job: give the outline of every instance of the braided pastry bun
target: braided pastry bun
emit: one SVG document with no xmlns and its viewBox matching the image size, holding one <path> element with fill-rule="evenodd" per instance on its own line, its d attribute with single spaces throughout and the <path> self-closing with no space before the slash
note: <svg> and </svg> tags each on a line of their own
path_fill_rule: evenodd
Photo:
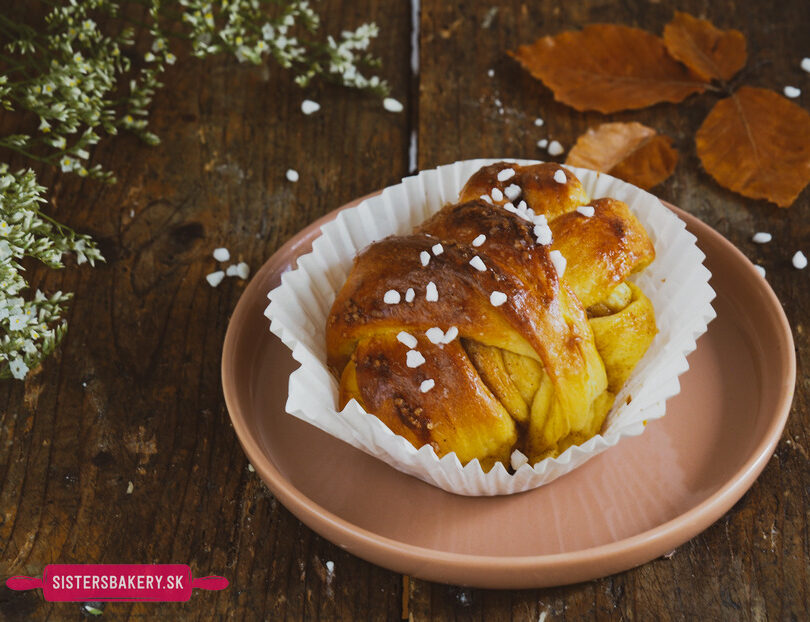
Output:
<svg viewBox="0 0 810 622">
<path fill-rule="evenodd" d="M 340 409 L 352 399 L 418 448 L 429 443 L 440 457 L 454 451 L 463 465 L 477 458 L 486 472 L 498 461 L 517 468 L 528 459 L 531 464 L 583 442 L 600 431 L 616 394 L 651 343 L 656 331 L 653 305 L 640 289 L 625 279 L 653 262 L 655 250 L 644 229 L 623 202 L 607 198 L 590 201 L 576 176 L 551 162 L 528 166 L 498 163 L 482 168 L 469 179 L 456 204 L 448 204 L 409 235 L 391 236 L 370 245 L 359 254 L 329 313 L 326 329 L 328 366 L 340 380 Z"/>
</svg>

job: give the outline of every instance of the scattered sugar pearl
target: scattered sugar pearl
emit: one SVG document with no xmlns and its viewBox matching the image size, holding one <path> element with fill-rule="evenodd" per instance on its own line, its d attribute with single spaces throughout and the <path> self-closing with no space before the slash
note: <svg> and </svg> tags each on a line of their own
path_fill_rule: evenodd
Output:
<svg viewBox="0 0 810 622">
<path fill-rule="evenodd" d="M 386 111 L 396 113 L 401 113 L 404 109 L 403 105 L 397 100 L 390 97 L 388 97 L 383 100 L 383 105 Z"/>
<path fill-rule="evenodd" d="M 501 169 L 497 175 L 498 182 L 503 182 L 508 180 L 515 175 L 515 170 L 511 168 Z"/>
<path fill-rule="evenodd" d="M 239 272 L 238 271 L 238 265 L 236 264 L 230 264 L 226 269 L 226 276 L 229 277 L 234 277 L 238 276 Z"/>
<path fill-rule="evenodd" d="M 538 127 L 540 127 L 544 125 L 544 121 L 543 119 L 538 117 L 534 121 L 534 125 Z"/>
<path fill-rule="evenodd" d="M 296 183 L 299 179 L 299 174 L 296 170 L 292 169 L 288 169 L 286 172 L 286 179 L 291 182 Z"/>
<path fill-rule="evenodd" d="M 453 341 L 458 335 L 458 330 L 456 326 L 451 326 L 445 333 L 441 343 L 447 344 Z"/>
<path fill-rule="evenodd" d="M 784 95 L 789 98 L 797 98 L 801 95 L 801 91 L 799 88 L 792 86 L 785 86 L 783 90 Z"/>
<path fill-rule="evenodd" d="M 312 100 L 304 99 L 301 105 L 301 111 L 306 115 L 310 115 L 320 110 L 321 106 L 316 102 Z"/>
<path fill-rule="evenodd" d="M 441 328 L 437 327 L 433 327 L 428 329 L 425 333 L 429 341 L 434 344 L 440 344 L 444 337 L 444 332 Z"/>
<path fill-rule="evenodd" d="M 255 469 L 251 463 L 248 463 L 247 467 L 248 471 L 252 473 L 255 472 Z"/>
<path fill-rule="evenodd" d="M 407 347 L 411 349 L 416 348 L 417 344 L 417 340 L 414 336 L 409 333 L 405 331 L 400 331 L 397 335 L 397 340 L 401 343 Z"/>
<path fill-rule="evenodd" d="M 527 210 L 528 208 L 527 204 L 526 204 L 525 200 L 521 200 L 518 205 L 518 209 L 523 210 Z"/>
<path fill-rule="evenodd" d="M 514 204 L 510 202 L 506 202 L 502 207 L 507 211 L 513 213 L 519 212 L 517 208 L 515 208 Z"/>
<path fill-rule="evenodd" d="M 435 385 L 435 381 L 432 379 L 427 379 L 420 384 L 420 392 L 426 393 L 433 389 Z"/>
<path fill-rule="evenodd" d="M 245 280 L 248 278 L 250 271 L 248 264 L 244 262 L 240 262 L 236 267 L 236 275 L 243 280 Z"/>
<path fill-rule="evenodd" d="M 221 283 L 225 276 L 225 273 L 221 270 L 208 274 L 205 278 L 211 287 L 217 287 Z"/>
<path fill-rule="evenodd" d="M 494 70 L 494 69 L 489 69 L 487 72 L 488 77 L 493 78 L 495 73 Z"/>
<path fill-rule="evenodd" d="M 325 566 L 329 574 L 333 574 L 334 572 L 335 565 L 333 561 L 329 560 L 330 561 L 325 562 Z"/>
<path fill-rule="evenodd" d="M 505 188 L 503 192 L 510 201 L 513 201 L 519 197 L 522 191 L 521 187 L 515 184 L 511 184 Z"/>
<path fill-rule="evenodd" d="M 510 458 L 510 462 L 513 470 L 517 471 L 523 465 L 528 463 L 528 457 L 519 450 L 515 449 L 512 453 Z"/>
<path fill-rule="evenodd" d="M 479 197 L 479 198 L 485 201 L 490 204 L 493 204 L 493 202 L 489 195 L 484 194 Z"/>
<path fill-rule="evenodd" d="M 547 245 L 551 244 L 552 240 L 552 233 L 550 228 L 546 225 L 538 224 L 534 226 L 533 232 L 536 238 L 537 243 L 541 245 Z"/>
<path fill-rule="evenodd" d="M 405 300 L 408 304 L 409 303 L 413 301 L 415 297 L 415 292 L 413 288 L 408 288 L 405 295 Z"/>
<path fill-rule="evenodd" d="M 558 169 L 555 173 L 553 177 L 554 181 L 558 183 L 563 184 L 567 183 L 567 177 L 565 173 L 562 169 Z"/>
<path fill-rule="evenodd" d="M 810 57 L 806 57 L 804 58 L 803 58 L 800 65 L 802 70 L 806 72 L 810 73 Z"/>
<path fill-rule="evenodd" d="M 483 272 L 485 272 L 487 268 L 483 261 L 480 257 L 476 255 L 468 263 L 477 270 Z"/>
<path fill-rule="evenodd" d="M 486 240 L 486 235 L 482 234 L 479 234 L 472 242 L 472 246 L 476 247 L 480 247 Z"/>
<path fill-rule="evenodd" d="M 443 247 L 441 243 L 437 243 L 431 249 L 434 255 L 437 256 L 441 255 L 444 251 Z"/>
<path fill-rule="evenodd" d="M 499 202 L 503 200 L 504 198 L 503 192 L 498 188 L 492 188 L 491 192 L 490 193 L 491 196 L 494 201 Z"/>
<path fill-rule="evenodd" d="M 562 277 L 564 273 L 566 268 L 567 262 L 565 258 L 559 250 L 553 250 L 549 252 L 549 256 L 560 278 Z"/>
<path fill-rule="evenodd" d="M 230 258 L 230 254 L 227 248 L 221 247 L 215 249 L 212 254 L 214 259 L 219 262 L 227 262 Z"/>
<path fill-rule="evenodd" d="M 490 295 L 490 301 L 493 306 L 498 307 L 505 303 L 507 300 L 507 296 L 504 292 L 496 291 Z"/>
<path fill-rule="evenodd" d="M 384 295 L 383 301 L 387 304 L 398 304 L 401 299 L 400 293 L 395 290 L 388 290 Z"/>
<path fill-rule="evenodd" d="M 766 274 L 766 270 L 762 266 L 758 265 L 754 265 L 754 267 L 759 274 L 762 278 L 765 278 Z"/>
<path fill-rule="evenodd" d="M 807 258 L 802 251 L 797 251 L 792 258 L 792 263 L 795 268 L 801 270 L 806 268 L 808 264 Z"/>
<path fill-rule="evenodd" d="M 126 490 L 126 494 L 132 494 L 134 490 L 134 485 L 132 481 L 128 481 L 128 485 Z"/>
<path fill-rule="evenodd" d="M 438 301 L 438 292 L 435 283 L 431 281 L 428 284 L 426 288 L 426 295 L 425 297 L 428 302 L 434 302 Z"/>
<path fill-rule="evenodd" d="M 541 139 L 537 141 L 537 144 L 538 148 L 542 149 L 546 149 L 548 146 L 548 140 L 546 139 Z"/>
<path fill-rule="evenodd" d="M 560 142 L 556 140 L 552 140 L 548 147 L 549 154 L 553 156 L 557 156 L 563 153 L 564 149 Z"/>
<path fill-rule="evenodd" d="M 425 359 L 423 355 L 418 351 L 412 349 L 407 352 L 406 359 L 406 364 L 408 368 L 416 368 L 420 366 L 425 363 Z"/>
<path fill-rule="evenodd" d="M 430 254 L 426 251 L 421 251 L 420 254 L 420 259 L 422 266 L 426 266 L 429 264 L 430 260 Z"/>
<path fill-rule="evenodd" d="M 756 232 L 752 237 L 752 242 L 759 244 L 764 244 L 769 243 L 772 239 L 772 235 L 767 232 Z"/>
<path fill-rule="evenodd" d="M 582 215 L 589 218 L 595 214 L 595 210 L 593 206 L 589 205 L 585 205 L 583 206 L 579 206 L 576 211 Z"/>
</svg>

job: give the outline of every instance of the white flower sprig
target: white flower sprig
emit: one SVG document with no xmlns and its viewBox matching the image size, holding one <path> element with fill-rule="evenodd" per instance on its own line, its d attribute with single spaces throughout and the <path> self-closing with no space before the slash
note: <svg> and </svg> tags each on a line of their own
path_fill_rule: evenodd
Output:
<svg viewBox="0 0 810 622">
<path fill-rule="evenodd" d="M 0 378 L 12 377 L 21 379 L 45 357 L 53 351 L 65 333 L 66 323 L 61 317 L 70 294 L 57 292 L 49 297 L 37 289 L 30 301 L 19 295 L 28 285 L 22 275 L 23 268 L 21 262 L 24 257 L 36 258 L 52 268 L 62 268 L 64 252 L 75 252 L 78 263 L 104 261 L 92 240 L 52 221 L 39 210 L 45 188 L 37 184 L 33 170 L 10 173 L 6 164 L 0 164 Z"/>
<path fill-rule="evenodd" d="M 170 43 L 177 39 L 190 41 L 193 54 L 199 57 L 232 52 L 239 60 L 259 64 L 270 58 L 294 72 L 297 85 L 304 86 L 317 76 L 382 95 L 388 94 L 388 85 L 377 76 L 366 77 L 359 67 L 379 64 L 368 53 L 370 42 L 379 32 L 373 23 L 322 41 L 314 39 L 321 22 L 306 0 L 221 0 L 217 2 L 192 0 L 54 0 L 43 27 L 35 28 L 12 17 L 12 10 L 0 12 L 0 105 L 8 111 L 34 115 L 39 124 L 32 132 L 0 136 L 0 146 L 33 160 L 59 167 L 62 172 L 114 182 L 114 177 L 99 164 L 90 164 L 93 149 L 103 135 L 114 135 L 123 129 L 134 133 L 149 144 L 158 144 L 159 138 L 149 130 L 149 108 L 166 67 L 177 62 Z M 33 171 L 9 172 L 8 166 L 0 163 L 0 378 L 22 378 L 56 348 L 67 327 L 62 315 L 70 294 L 59 292 L 48 297 L 37 289 L 29 301 L 19 294 L 28 287 L 20 261 L 25 257 L 36 258 L 53 268 L 61 268 L 64 253 L 73 251 L 79 264 L 104 260 L 91 239 L 55 222 L 39 209 L 45 189 L 37 184 Z M 133 29 L 125 24 L 133 15 L 142 17 L 137 23 L 149 39 L 136 47 Z"/>
<path fill-rule="evenodd" d="M 379 32 L 375 23 L 363 24 L 354 31 L 343 31 L 338 41 L 330 36 L 325 43 L 311 38 L 320 28 L 319 17 L 306 0 L 288 2 L 247 0 L 224 0 L 217 4 L 205 0 L 179 0 L 184 9 L 183 20 L 191 26 L 190 36 L 194 54 L 200 57 L 224 51 L 232 51 L 239 60 L 260 64 L 268 56 L 273 58 L 283 67 L 295 71 L 295 81 L 300 86 L 306 86 L 315 76 L 322 76 L 349 87 L 370 90 L 380 95 L 388 95 L 388 85 L 377 76 L 365 77 L 359 66 L 377 67 L 379 62 L 367 52 L 371 41 Z M 282 6 L 276 17 L 268 18 L 267 6 Z"/>
</svg>

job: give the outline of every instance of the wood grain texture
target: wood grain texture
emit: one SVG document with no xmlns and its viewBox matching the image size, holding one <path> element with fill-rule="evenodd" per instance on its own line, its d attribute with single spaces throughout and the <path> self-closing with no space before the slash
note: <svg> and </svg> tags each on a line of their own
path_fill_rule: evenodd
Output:
<svg viewBox="0 0 810 622">
<path fill-rule="evenodd" d="M 810 26 L 810 5 L 791 1 L 776 13 L 755 2 L 549 2 L 450 3 L 432 0 L 422 2 L 419 156 L 420 169 L 471 157 L 519 157 L 564 160 L 565 154 L 553 159 L 535 145 L 540 138 L 557 139 L 568 149 L 584 131 L 606 121 L 638 121 L 672 137 L 681 157 L 673 177 L 655 189 L 656 194 L 696 215 L 734 242 L 748 257 L 764 266 L 793 328 L 799 362 L 797 392 L 785 435 L 769 465 L 748 494 L 724 517 L 704 533 L 677 549 L 669 559 L 659 559 L 633 570 L 589 583 L 552 589 L 504 592 L 458 588 L 411 580 L 410 609 L 415 619 L 538 620 L 622 619 L 657 620 L 805 620 L 810 606 L 808 539 L 808 412 L 810 344 L 806 335 L 810 304 L 810 274 L 791 268 L 791 255 L 810 242 L 810 190 L 806 189 L 789 211 L 734 195 L 718 186 L 699 166 L 692 137 L 716 99 L 711 95 L 693 96 L 680 105 L 661 104 L 645 110 L 613 114 L 579 113 L 554 101 L 551 91 L 525 73 L 505 52 L 544 36 L 596 22 L 614 22 L 644 28 L 660 34 L 676 9 L 712 20 L 720 29 L 737 28 L 748 37 L 749 65 L 743 72 L 745 83 L 781 91 L 786 84 L 802 83 L 805 93 L 799 103 L 807 107 L 810 79 L 798 66 L 806 51 L 805 34 Z M 749 240 L 754 231 L 769 231 L 780 242 L 758 247 Z M 536 117 L 545 119 L 542 128 L 532 124 Z"/>
<path fill-rule="evenodd" d="M 173 66 L 153 106 L 155 130 L 164 142 L 154 149 L 126 136 L 103 142 L 93 157 L 116 172 L 120 182 L 112 187 L 44 172 L 43 182 L 52 188 L 57 217 L 101 240 L 107 263 L 94 270 L 72 266 L 61 272 L 34 268 L 31 285 L 75 291 L 68 334 L 60 353 L 26 383 L 0 384 L 0 575 L 38 575 L 49 562 L 189 562 L 195 575 L 224 574 L 232 585 L 223 592 L 199 592 L 185 604 L 106 604 L 104 619 L 386 619 L 400 616 L 401 576 L 359 560 L 312 533 L 275 501 L 255 473 L 250 472 L 225 410 L 220 383 L 221 350 L 227 321 L 246 283 L 228 278 L 215 290 L 203 278 L 217 266 L 210 252 L 223 245 L 255 270 L 285 241 L 305 225 L 351 199 L 397 181 L 407 172 L 408 115 L 387 113 L 377 98 L 326 85 L 303 91 L 293 85 L 290 75 L 274 66 L 257 68 L 221 58 L 203 63 L 190 57 Z M 409 88 L 410 9 L 407 5 L 333 0 L 320 8 L 326 32 L 334 33 L 376 19 L 384 34 L 375 46 L 396 95 L 404 100 Z M 1 587 L 0 620 L 81 618 L 80 604 L 49 604 L 38 591 L 15 593 Z M 299 110 L 305 96 L 323 103 L 321 112 L 308 118 Z M 297 185 L 284 179 L 288 167 L 301 172 Z M 327 572 L 326 561 L 334 561 L 334 574 Z"/>
<path fill-rule="evenodd" d="M 798 272 L 789 265 L 792 253 L 810 242 L 810 190 L 787 211 L 722 190 L 699 166 L 691 138 L 715 100 L 707 94 L 683 103 L 618 114 L 577 113 L 555 102 L 547 89 L 524 73 L 505 51 L 542 36 L 594 22 L 616 22 L 661 32 L 676 8 L 743 32 L 748 39 L 749 61 L 745 83 L 780 90 L 788 83 L 805 89 L 799 104 L 810 104 L 810 77 L 799 69 L 810 27 L 810 5 L 802 0 L 786 0 L 776 11 L 767 3 L 687 0 L 683 2 L 449 2 L 422 0 L 419 45 L 421 72 L 415 79 L 410 72 L 411 7 L 405 2 L 326 0 L 318 5 L 327 31 L 335 32 L 373 18 L 383 31 L 375 46 L 397 98 L 407 104 L 404 115 L 387 114 L 375 99 L 324 85 L 301 93 L 282 70 L 244 67 L 227 60 L 177 62 L 153 106 L 155 127 L 164 144 L 151 149 L 126 136 L 101 143 L 93 157 L 118 173 L 119 184 L 109 187 L 42 171 L 60 219 L 101 239 L 108 263 L 94 270 L 74 266 L 58 273 L 33 266 L 32 285 L 77 292 L 70 311 L 71 328 L 61 352 L 25 383 L 0 383 L 0 575 L 37 574 L 50 562 L 189 562 L 196 575 L 224 573 L 232 582 L 224 592 L 198 592 L 185 604 L 107 604 L 103 619 L 396 620 L 405 612 L 416 620 L 659 619 L 776 620 L 805 619 L 810 608 L 808 515 L 810 483 L 809 271 Z M 554 589 L 515 591 L 476 590 L 403 578 L 352 556 L 314 534 L 278 503 L 248 467 L 225 412 L 219 378 L 220 353 L 227 321 L 245 285 L 232 278 L 212 290 L 203 278 L 216 267 L 210 251 L 222 245 L 256 269 L 290 236 L 335 206 L 399 180 L 407 172 L 410 131 L 417 130 L 420 169 L 468 157 L 545 157 L 535 144 L 539 138 L 555 138 L 568 148 L 582 132 L 606 120 L 642 122 L 672 137 L 682 156 L 674 175 L 655 192 L 709 223 L 765 268 L 793 326 L 799 365 L 796 397 L 785 434 L 772 461 L 747 495 L 720 521 L 666 558 L 602 580 Z M 81 619 L 80 604 L 46 604 L 39 591 L 16 593 L 0 586 L 0 620 Z M 298 108 L 305 95 L 322 103 L 321 113 L 306 118 Z M 771 231 L 777 243 L 756 247 L 749 238 L 755 230 Z M 283 179 L 288 166 L 302 173 L 297 185 Z"/>
</svg>

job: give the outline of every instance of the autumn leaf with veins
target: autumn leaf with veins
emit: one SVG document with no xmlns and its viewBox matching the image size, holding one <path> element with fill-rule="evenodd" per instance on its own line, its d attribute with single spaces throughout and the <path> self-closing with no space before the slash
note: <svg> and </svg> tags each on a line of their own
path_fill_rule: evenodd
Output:
<svg viewBox="0 0 810 622">
<path fill-rule="evenodd" d="M 705 170 L 722 186 L 750 198 L 766 199 L 784 208 L 792 204 L 810 181 L 810 113 L 774 91 L 743 86 L 735 92 L 728 83 L 745 65 L 747 58 L 745 35 L 736 30 L 721 30 L 709 22 L 677 11 L 672 21 L 665 26 L 663 38 L 640 29 L 601 23 L 542 38 L 511 53 L 530 73 L 550 88 L 557 100 L 580 111 L 591 110 L 608 113 L 641 108 L 664 102 L 679 103 L 691 95 L 708 91 L 724 93 L 727 97 L 716 103 L 696 134 L 696 151 Z M 609 173 L 647 189 L 663 181 L 673 172 L 678 157 L 667 138 L 637 123 L 607 123 L 591 129 L 578 139 L 566 162 Z"/>
</svg>

